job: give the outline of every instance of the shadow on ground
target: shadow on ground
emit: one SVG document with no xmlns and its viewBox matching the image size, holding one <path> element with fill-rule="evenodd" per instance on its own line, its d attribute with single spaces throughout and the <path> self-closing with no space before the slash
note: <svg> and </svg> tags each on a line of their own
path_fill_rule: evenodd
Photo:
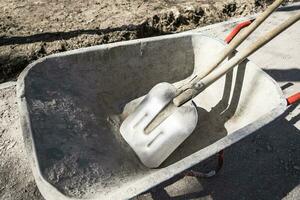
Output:
<svg viewBox="0 0 300 200">
<path fill-rule="evenodd" d="M 277 81 L 281 82 L 286 81 L 300 81 L 300 68 L 294 67 L 296 68 L 291 68 L 287 70 L 281 69 L 264 69 L 264 71 L 268 73 L 271 76 Z"/>
<path fill-rule="evenodd" d="M 134 24 L 120 26 L 115 28 L 97 29 L 92 29 L 82 30 L 82 29 L 63 32 L 46 32 L 25 36 L 18 36 L 0 37 L 0 46 L 9 45 L 22 44 L 26 44 L 38 42 L 51 42 L 59 40 L 67 40 L 84 34 L 89 35 L 103 35 L 112 33 L 117 32 L 123 32 L 122 36 L 122 40 L 127 40 L 132 39 L 130 35 L 135 34 L 135 37 L 138 38 L 154 36 L 167 34 L 167 33 L 155 27 L 152 27 L 147 21 L 138 25 L 132 25 Z M 104 42 L 107 43 L 109 39 L 108 35 Z"/>
<path fill-rule="evenodd" d="M 205 190 L 214 199 L 281 199 L 284 197 L 300 183 L 300 137 L 299 130 L 281 116 L 280 118 L 257 131 L 249 137 L 233 146 L 225 151 L 225 163 L 224 168 L 216 178 L 204 180 L 199 180 Z"/>
</svg>

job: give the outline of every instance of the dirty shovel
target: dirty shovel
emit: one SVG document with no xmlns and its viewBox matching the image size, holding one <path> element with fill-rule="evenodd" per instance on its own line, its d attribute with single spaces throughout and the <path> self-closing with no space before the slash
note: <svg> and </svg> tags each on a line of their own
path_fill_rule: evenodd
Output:
<svg viewBox="0 0 300 200">
<path fill-rule="evenodd" d="M 289 19 L 273 30 L 261 37 L 247 48 L 240 52 L 226 63 L 213 71 L 208 76 L 203 75 L 196 77 L 183 87 L 178 89 L 171 84 L 167 83 L 161 83 L 155 86 L 144 98 L 141 103 L 137 106 L 136 110 L 127 117 L 122 124 L 120 130 L 122 136 L 136 153 L 144 165 L 151 168 L 158 167 L 193 131 L 196 126 L 198 116 L 196 108 L 190 100 L 211 84 L 220 78 L 229 70 L 236 66 L 261 47 L 287 28 L 300 19 L 300 13 Z M 243 33 L 248 32 L 251 27 Z M 205 78 L 198 78 L 202 76 Z"/>
</svg>

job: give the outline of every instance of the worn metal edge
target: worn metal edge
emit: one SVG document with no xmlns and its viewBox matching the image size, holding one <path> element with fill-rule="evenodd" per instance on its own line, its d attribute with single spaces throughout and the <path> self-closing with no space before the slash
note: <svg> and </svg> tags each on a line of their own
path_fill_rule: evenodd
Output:
<svg viewBox="0 0 300 200">
<path fill-rule="evenodd" d="M 11 87 L 16 86 L 16 82 L 14 81 L 8 81 L 10 82 L 5 82 L 0 84 L 0 90 Z"/>
</svg>

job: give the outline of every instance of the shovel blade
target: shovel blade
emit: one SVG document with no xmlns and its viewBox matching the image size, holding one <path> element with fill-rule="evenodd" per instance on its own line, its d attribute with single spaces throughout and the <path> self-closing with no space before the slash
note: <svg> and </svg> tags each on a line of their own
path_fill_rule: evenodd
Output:
<svg viewBox="0 0 300 200">
<path fill-rule="evenodd" d="M 149 132 L 144 131 L 146 128 L 153 120 L 167 105 L 171 103 L 176 93 L 176 89 L 172 84 L 166 83 L 161 83 L 153 87 L 133 112 L 125 119 L 121 125 L 120 130 L 122 136 L 135 152 L 144 165 L 150 168 L 156 168 L 192 133 L 196 126 L 198 119 L 197 109 L 196 108 L 191 101 L 190 101 L 179 107 L 174 106 L 173 112 L 163 121 L 157 126 Z"/>
</svg>

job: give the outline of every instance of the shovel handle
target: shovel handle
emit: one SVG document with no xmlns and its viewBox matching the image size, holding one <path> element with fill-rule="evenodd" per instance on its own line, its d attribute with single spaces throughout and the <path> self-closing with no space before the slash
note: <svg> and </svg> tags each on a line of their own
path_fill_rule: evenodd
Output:
<svg viewBox="0 0 300 200">
<path fill-rule="evenodd" d="M 249 56 L 257 50 L 273 39 L 275 37 L 289 27 L 300 19 L 300 13 L 297 13 L 275 28 L 262 36 L 260 36 L 258 40 L 253 43 L 247 48 L 237 53 L 237 55 L 235 56 L 223 65 L 209 74 L 200 81 L 195 84 L 190 88 L 186 90 L 172 100 L 176 106 L 179 106 L 183 104 L 197 95 L 201 92 L 207 87 L 214 82 L 224 75 L 228 71 L 242 62 Z"/>
<path fill-rule="evenodd" d="M 203 67 L 204 71 L 202 71 L 195 76 L 187 86 L 183 86 L 181 91 L 182 91 L 188 88 L 192 85 L 199 81 L 211 72 L 229 56 L 246 38 L 269 16 L 275 9 L 279 7 L 284 0 L 277 0 L 272 4 L 262 13 L 254 20 L 254 22 L 249 25 L 245 30 L 240 33 L 230 41 L 230 44 L 225 47 L 211 63 L 208 63 L 208 66 L 204 68 Z"/>
</svg>

